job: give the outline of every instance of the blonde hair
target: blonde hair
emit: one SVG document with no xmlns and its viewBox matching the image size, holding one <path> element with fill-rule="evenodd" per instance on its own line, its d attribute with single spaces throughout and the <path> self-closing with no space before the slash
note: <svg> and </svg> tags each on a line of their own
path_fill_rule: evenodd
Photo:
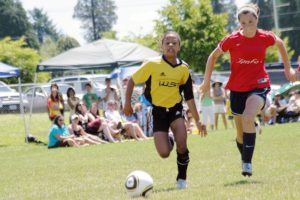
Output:
<svg viewBox="0 0 300 200">
<path fill-rule="evenodd" d="M 260 12 L 260 11 L 259 7 L 255 4 L 246 4 L 242 6 L 238 9 L 237 16 L 238 20 L 240 20 L 240 15 L 242 14 L 246 14 L 250 13 L 253 14 L 254 18 L 255 16 L 257 20 L 258 19 Z"/>
</svg>

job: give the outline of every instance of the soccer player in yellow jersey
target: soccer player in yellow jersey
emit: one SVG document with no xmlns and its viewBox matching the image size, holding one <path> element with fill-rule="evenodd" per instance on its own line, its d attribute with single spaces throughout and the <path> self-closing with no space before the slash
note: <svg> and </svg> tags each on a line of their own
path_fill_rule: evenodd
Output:
<svg viewBox="0 0 300 200">
<path fill-rule="evenodd" d="M 201 123 L 195 104 L 193 93 L 192 82 L 188 66 L 185 62 L 177 58 L 177 54 L 180 49 L 180 36 L 175 32 L 168 32 L 162 37 L 161 48 L 163 55 L 160 57 L 151 59 L 143 63 L 137 72 L 133 74 L 128 83 L 124 108 L 125 115 L 131 115 L 133 111 L 131 105 L 130 101 L 134 85 L 143 83 L 147 84 L 144 93 L 147 100 L 153 105 L 153 109 L 152 113 L 153 117 L 153 122 L 154 140 L 157 151 L 162 158 L 167 158 L 172 150 L 175 141 L 169 136 L 168 132 L 170 127 L 174 134 L 177 150 L 177 158 L 178 174 L 176 180 L 176 186 L 180 189 L 184 189 L 187 187 L 186 178 L 187 169 L 189 161 L 189 152 L 187 146 L 187 133 L 184 121 L 183 114 L 182 98 L 181 94 L 183 90 L 185 100 L 194 118 L 197 128 L 203 137 L 207 134 L 205 125 Z"/>
</svg>

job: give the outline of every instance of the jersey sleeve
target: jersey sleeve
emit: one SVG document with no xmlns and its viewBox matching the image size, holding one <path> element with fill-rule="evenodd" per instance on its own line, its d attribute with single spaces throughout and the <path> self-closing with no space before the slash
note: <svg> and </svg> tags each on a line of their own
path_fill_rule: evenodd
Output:
<svg viewBox="0 0 300 200">
<path fill-rule="evenodd" d="M 132 79 L 133 81 L 136 85 L 139 84 L 143 83 L 147 81 L 151 75 L 151 65 L 149 61 L 145 62 L 144 62 L 140 68 L 132 75 Z"/>
<path fill-rule="evenodd" d="M 270 46 L 274 45 L 276 41 L 276 37 L 274 33 L 270 31 L 266 31 L 265 33 L 266 37 L 264 38 L 266 38 L 265 42 L 266 46 Z"/>
<path fill-rule="evenodd" d="M 220 49 L 224 52 L 226 52 L 232 47 L 233 41 L 231 37 L 229 36 L 227 36 L 223 38 L 218 45 Z"/>
<path fill-rule="evenodd" d="M 194 98 L 193 91 L 192 79 L 190 74 L 188 68 L 187 68 L 184 73 L 182 81 L 183 81 L 183 83 L 180 87 L 180 94 L 183 90 L 184 95 L 184 99 L 187 101 Z"/>
</svg>

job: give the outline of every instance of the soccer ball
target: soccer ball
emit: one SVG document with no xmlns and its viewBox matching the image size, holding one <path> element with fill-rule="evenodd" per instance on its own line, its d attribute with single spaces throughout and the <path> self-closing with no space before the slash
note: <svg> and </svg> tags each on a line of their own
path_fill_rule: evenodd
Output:
<svg viewBox="0 0 300 200">
<path fill-rule="evenodd" d="M 127 192 L 127 194 L 131 197 L 140 197 L 138 196 L 146 197 L 150 195 L 152 191 L 153 187 L 153 180 L 151 176 L 147 173 L 143 171 L 139 170 L 131 172 L 126 178 L 125 185 Z"/>
</svg>

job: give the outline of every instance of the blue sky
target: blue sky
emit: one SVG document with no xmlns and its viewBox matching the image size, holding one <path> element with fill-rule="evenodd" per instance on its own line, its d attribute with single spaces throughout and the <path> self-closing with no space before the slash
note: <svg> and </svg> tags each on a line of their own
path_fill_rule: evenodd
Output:
<svg viewBox="0 0 300 200">
<path fill-rule="evenodd" d="M 154 19 L 158 18 L 157 10 L 161 9 L 165 5 L 170 1 L 168 0 L 115 0 L 117 8 L 116 12 L 118 16 L 118 22 L 114 25 L 113 30 L 117 31 L 119 38 L 129 34 L 130 32 L 134 32 L 136 34 L 143 34 L 150 33 L 153 29 L 154 24 L 153 21 Z M 26 10 L 30 10 L 34 8 L 34 7 L 41 8 L 46 11 L 50 19 L 52 19 L 58 30 L 66 34 L 75 38 L 82 44 L 86 43 L 83 37 L 83 32 L 80 28 L 80 22 L 72 18 L 73 13 L 73 9 L 77 2 L 77 0 L 20 0 Z M 242 4 L 248 0 L 236 0 L 238 6 Z"/>
</svg>

